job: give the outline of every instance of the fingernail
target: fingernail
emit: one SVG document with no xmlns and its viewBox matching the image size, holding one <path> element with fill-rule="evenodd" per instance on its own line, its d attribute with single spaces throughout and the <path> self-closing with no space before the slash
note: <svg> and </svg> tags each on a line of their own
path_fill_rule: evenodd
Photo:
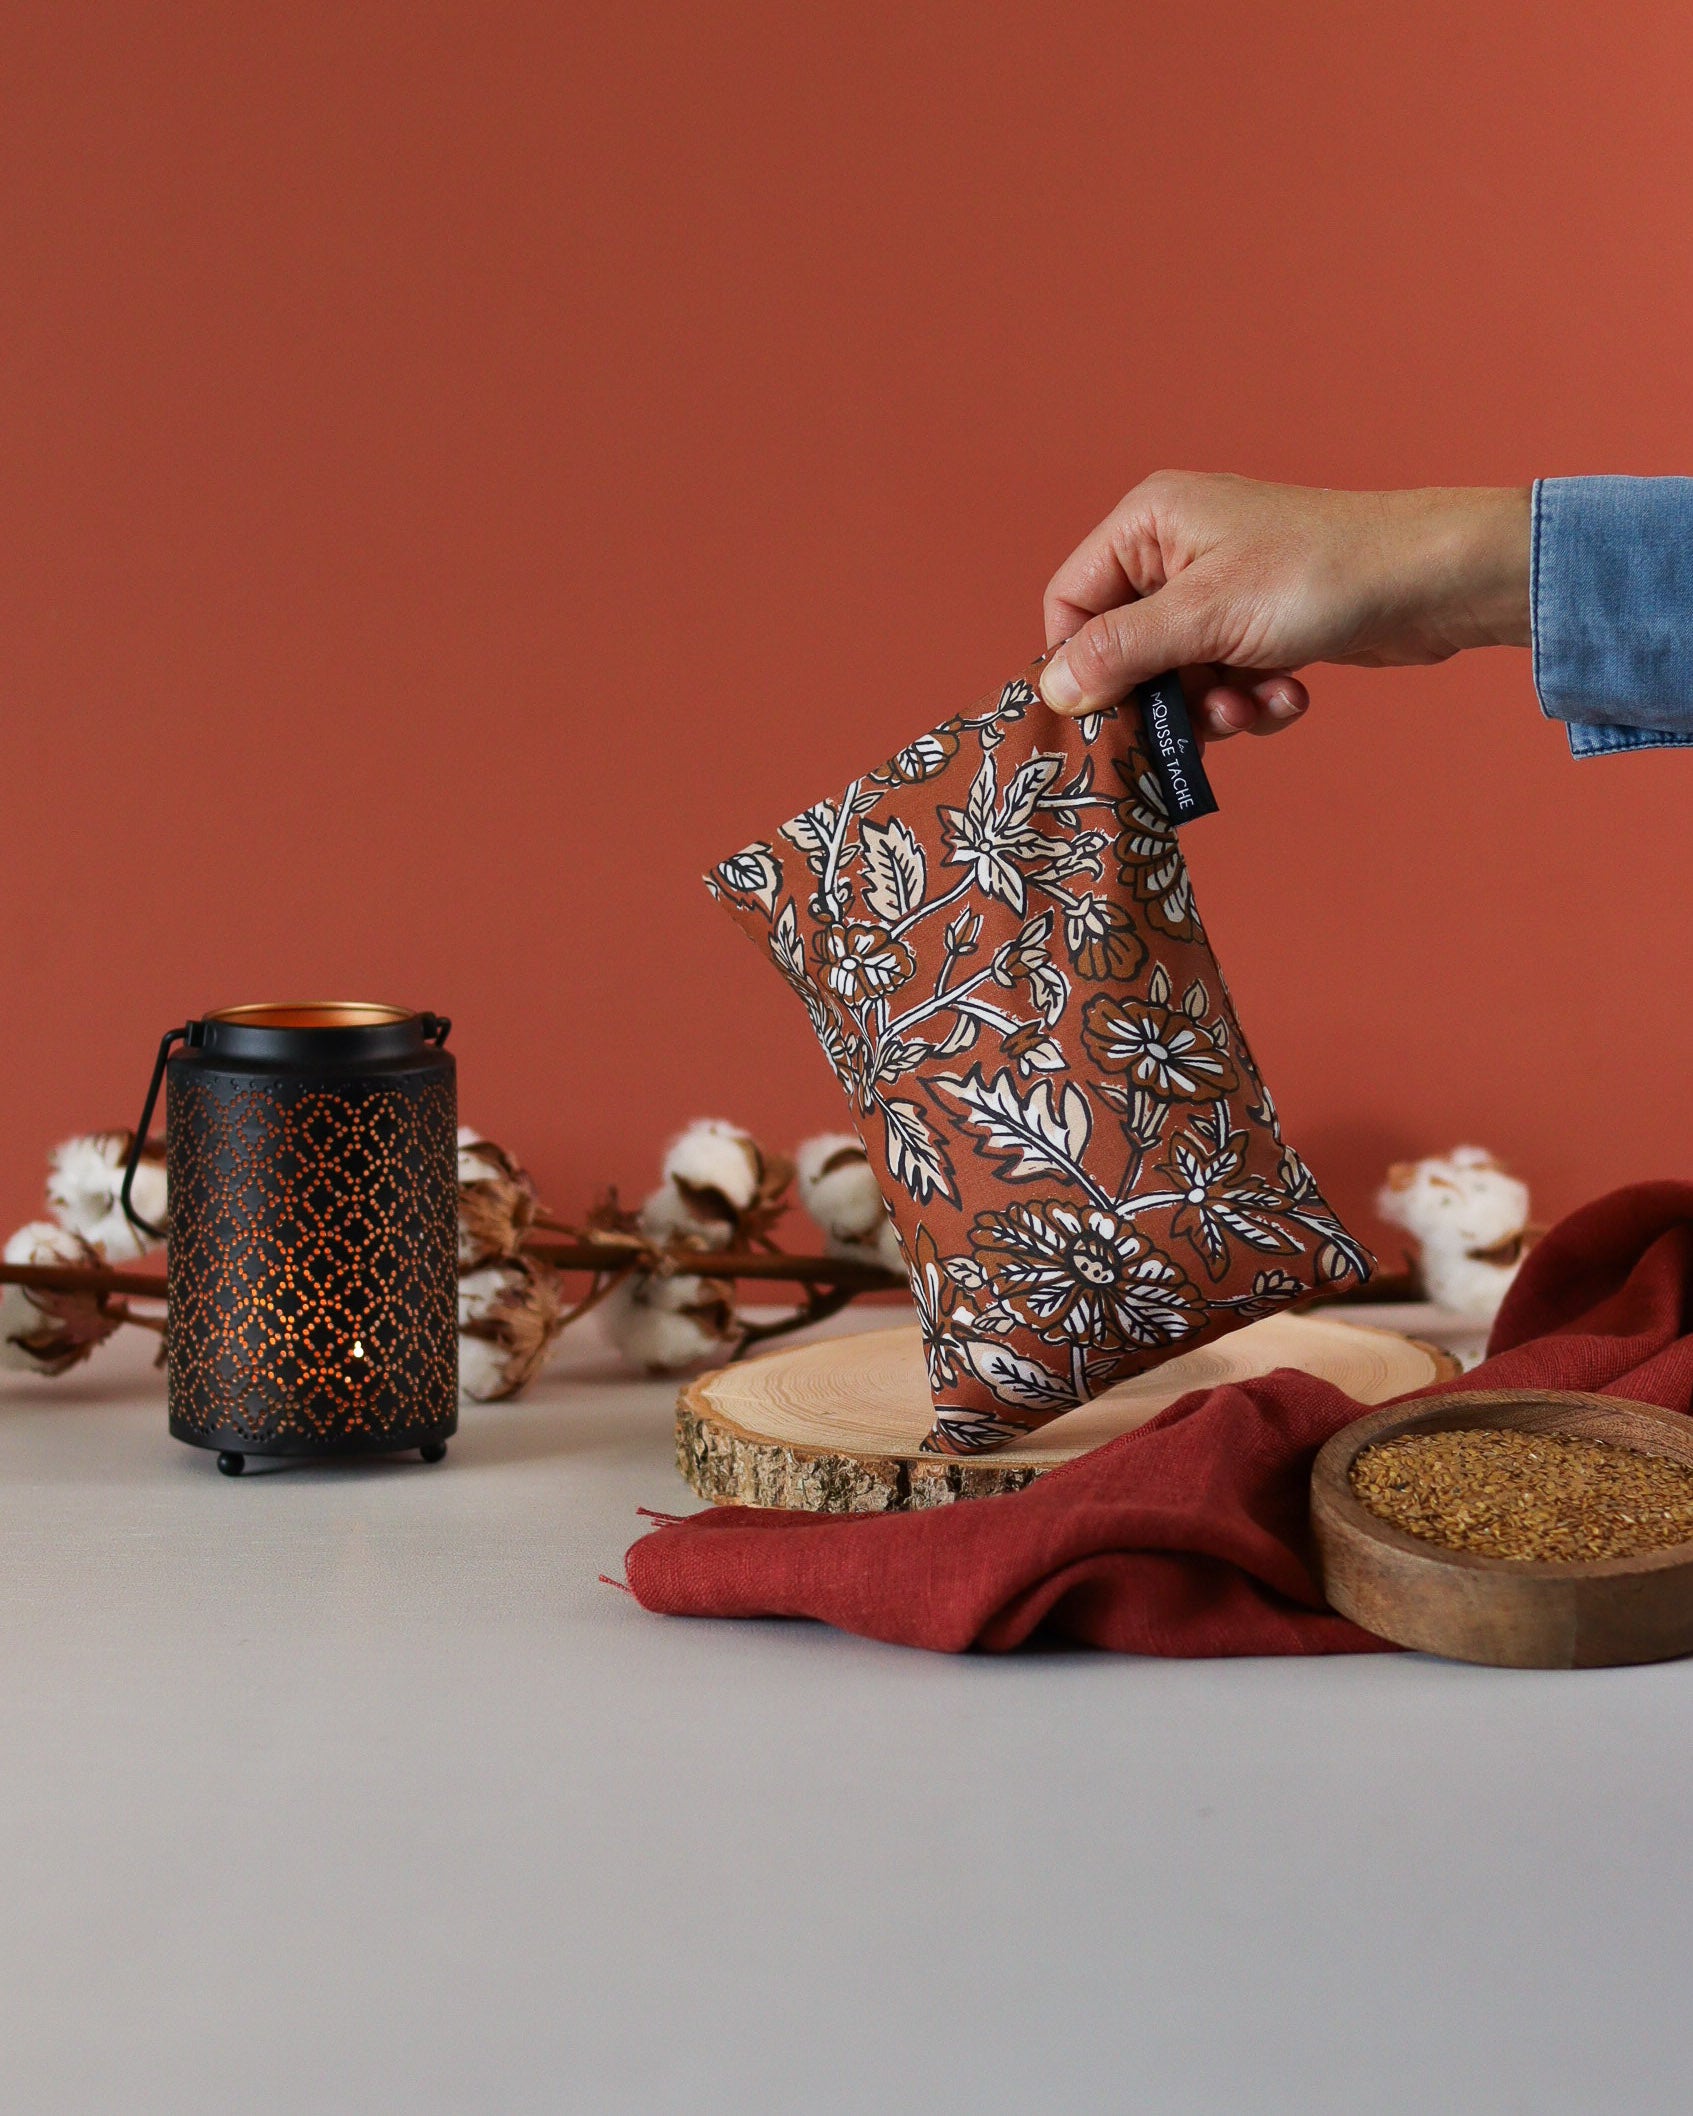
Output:
<svg viewBox="0 0 1693 2116">
<path fill-rule="evenodd" d="M 1081 687 L 1069 665 L 1066 657 L 1060 655 L 1047 663 L 1040 673 L 1040 689 L 1044 700 L 1054 711 L 1067 712 L 1075 710 L 1082 702 Z"/>
<path fill-rule="evenodd" d="M 1273 719 L 1285 722 L 1299 716 L 1306 708 L 1305 702 L 1280 694 L 1272 694 L 1267 701 L 1267 709 Z"/>
</svg>

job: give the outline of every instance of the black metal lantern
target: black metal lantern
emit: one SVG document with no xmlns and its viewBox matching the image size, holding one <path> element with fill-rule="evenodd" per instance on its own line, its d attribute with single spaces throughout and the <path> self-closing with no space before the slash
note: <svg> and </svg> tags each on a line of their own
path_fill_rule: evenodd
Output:
<svg viewBox="0 0 1693 2116">
<path fill-rule="evenodd" d="M 456 1065 L 444 1047 L 449 1021 L 388 1006 L 334 1002 L 225 1008 L 169 1032 L 162 1042 L 123 1189 L 124 1211 L 150 1234 L 162 1235 L 132 1209 L 130 1189 L 162 1081 L 167 1085 L 169 1425 L 175 1438 L 218 1451 L 220 1470 L 239 1475 L 248 1456 L 348 1456 L 418 1448 L 426 1461 L 440 1460 L 457 1423 L 456 1174 Z"/>
</svg>

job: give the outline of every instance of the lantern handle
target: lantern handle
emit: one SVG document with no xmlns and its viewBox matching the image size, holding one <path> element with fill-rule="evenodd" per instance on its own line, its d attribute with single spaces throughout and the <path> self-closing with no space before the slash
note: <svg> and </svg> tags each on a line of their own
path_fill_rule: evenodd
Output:
<svg viewBox="0 0 1693 2116">
<path fill-rule="evenodd" d="M 425 1011 L 418 1017 L 425 1040 L 438 1048 L 445 1046 L 452 1027 L 451 1018 Z"/>
<path fill-rule="evenodd" d="M 161 1041 L 140 1121 L 134 1133 L 120 1194 L 120 1204 L 126 1218 L 133 1227 L 157 1240 L 166 1240 L 166 1230 L 145 1219 L 132 1205 L 132 1187 L 147 1143 L 149 1130 L 172 1046 L 179 1041 L 198 1044 L 203 1033 L 203 1024 L 193 1020 L 167 1032 Z"/>
</svg>

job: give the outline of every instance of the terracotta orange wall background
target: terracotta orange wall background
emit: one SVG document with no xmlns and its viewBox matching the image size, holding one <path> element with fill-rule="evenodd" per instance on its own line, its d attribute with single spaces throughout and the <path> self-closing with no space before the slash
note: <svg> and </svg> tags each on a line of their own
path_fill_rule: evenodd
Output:
<svg viewBox="0 0 1693 2116">
<path fill-rule="evenodd" d="M 0 431 L 1 1216 L 35 1210 L 44 1145 L 74 1127 L 133 1121 L 158 1032 L 210 1004 L 308 993 L 392 997 L 454 1014 L 466 1114 L 521 1149 L 566 1212 L 607 1181 L 642 1189 L 666 1134 L 696 1113 L 732 1114 L 780 1145 L 842 1116 L 798 1008 L 697 886 L 700 869 L 1001 680 L 1037 645 L 1041 585 L 1068 547 L 1142 471 L 1177 463 L 1333 484 L 1527 480 L 1538 472 L 1693 470 L 1692 16 L 1684 6 L 763 6 L 14 4 L 0 23 Z M 1693 755 L 1575 764 L 1535 707 L 1525 656 L 1496 653 L 1425 673 L 1320 675 L 1306 725 L 1216 756 L 1223 812 L 1188 834 L 1205 915 L 1288 1125 L 1344 1205 L 1362 1209 L 1387 1159 L 1475 1137 L 1511 1157 L 1553 1211 L 1624 1179 L 1688 1170 Z"/>
</svg>

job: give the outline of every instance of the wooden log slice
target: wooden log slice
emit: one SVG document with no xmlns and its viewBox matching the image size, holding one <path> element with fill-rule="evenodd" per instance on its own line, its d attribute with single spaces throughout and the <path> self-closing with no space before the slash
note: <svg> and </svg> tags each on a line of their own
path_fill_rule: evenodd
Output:
<svg viewBox="0 0 1693 2116">
<path fill-rule="evenodd" d="M 677 1411 L 678 1465 L 691 1489 L 709 1501 L 823 1512 L 891 1511 L 1017 1491 L 1041 1473 L 1143 1424 L 1180 1396 L 1290 1367 L 1321 1377 L 1365 1405 L 1380 1404 L 1416 1388 L 1457 1377 L 1457 1361 L 1417 1340 L 1324 1316 L 1289 1312 L 1270 1316 L 1109 1390 L 1020 1442 L 975 1460 L 922 1455 L 919 1448 L 933 1418 L 920 1333 L 916 1325 L 830 1338 L 708 1372 L 683 1388 Z"/>
</svg>

